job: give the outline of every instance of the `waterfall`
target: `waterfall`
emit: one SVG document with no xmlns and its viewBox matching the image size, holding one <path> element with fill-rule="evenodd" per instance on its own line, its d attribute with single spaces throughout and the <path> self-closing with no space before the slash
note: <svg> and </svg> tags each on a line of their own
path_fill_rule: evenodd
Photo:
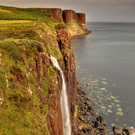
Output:
<svg viewBox="0 0 135 135">
<path fill-rule="evenodd" d="M 60 93 L 61 110 L 62 111 L 63 123 L 63 134 L 66 135 L 71 135 L 71 130 L 70 117 L 68 103 L 68 98 L 66 89 L 66 85 L 63 73 L 57 61 L 54 57 L 50 56 L 52 57 L 50 58 L 52 62 L 54 67 L 58 69 L 56 70 L 59 70 L 62 80 L 62 89 Z"/>
</svg>

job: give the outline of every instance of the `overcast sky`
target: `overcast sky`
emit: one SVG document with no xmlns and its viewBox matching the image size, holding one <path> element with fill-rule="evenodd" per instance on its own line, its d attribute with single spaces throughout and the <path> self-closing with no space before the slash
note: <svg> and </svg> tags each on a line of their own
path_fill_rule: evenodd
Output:
<svg viewBox="0 0 135 135">
<path fill-rule="evenodd" d="M 19 7 L 37 7 L 52 8 L 71 9 L 75 10 L 77 12 L 81 12 L 86 13 L 86 21 L 95 22 L 117 22 L 135 22 L 135 0 L 0 0 L 0 5 L 12 6 Z"/>
</svg>

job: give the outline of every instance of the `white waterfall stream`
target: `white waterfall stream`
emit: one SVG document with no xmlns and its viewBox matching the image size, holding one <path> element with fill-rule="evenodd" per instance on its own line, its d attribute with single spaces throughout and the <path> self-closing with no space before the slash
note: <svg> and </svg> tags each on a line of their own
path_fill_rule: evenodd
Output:
<svg viewBox="0 0 135 135">
<path fill-rule="evenodd" d="M 66 85 L 63 73 L 57 61 L 54 57 L 51 56 L 50 58 L 52 62 L 54 67 L 57 68 L 57 71 L 58 69 L 61 75 L 62 81 L 62 89 L 60 93 L 60 98 L 61 106 L 63 121 L 63 134 L 66 135 L 71 135 L 71 130 L 70 117 L 68 103 L 68 98 L 66 89 Z"/>
</svg>

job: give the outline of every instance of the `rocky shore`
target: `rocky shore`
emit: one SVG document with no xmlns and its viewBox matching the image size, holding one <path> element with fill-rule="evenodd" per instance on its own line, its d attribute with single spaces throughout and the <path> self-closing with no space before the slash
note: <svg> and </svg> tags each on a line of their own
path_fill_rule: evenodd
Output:
<svg viewBox="0 0 135 135">
<path fill-rule="evenodd" d="M 107 124 L 106 120 L 102 117 L 97 115 L 99 114 L 98 113 L 94 111 L 94 107 L 92 106 L 96 103 L 92 101 L 91 101 L 90 97 L 86 97 L 86 94 L 82 89 L 78 81 L 77 88 L 77 109 L 78 113 L 79 129 L 79 135 L 105 135 L 109 134 L 124 135 L 135 135 L 135 129 L 132 127 L 128 127 L 124 128 L 119 126 L 113 126 L 112 128 L 112 132 L 111 130 L 107 131 L 109 132 L 105 131 L 105 127 Z M 96 120 L 92 119 L 87 118 L 89 119 L 87 119 L 83 117 L 87 115 L 92 115 L 96 116 Z M 86 83 L 87 86 L 90 84 Z"/>
</svg>

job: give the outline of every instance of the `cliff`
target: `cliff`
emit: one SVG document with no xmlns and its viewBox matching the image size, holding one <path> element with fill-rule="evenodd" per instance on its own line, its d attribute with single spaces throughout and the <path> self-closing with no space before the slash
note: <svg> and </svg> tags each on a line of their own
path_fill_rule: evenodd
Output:
<svg viewBox="0 0 135 135">
<path fill-rule="evenodd" d="M 52 56 L 56 58 L 64 74 L 66 82 L 69 102 L 70 117 L 71 121 L 72 134 L 78 134 L 78 124 L 75 110 L 77 94 L 77 87 L 76 68 L 73 51 L 71 44 L 71 34 L 67 25 L 63 21 L 62 17 L 63 13 L 59 8 L 53 15 L 53 17 L 40 9 L 23 9 L 10 7 L 0 6 L 0 73 L 0 114 L 1 118 L 0 125 L 0 134 L 17 134 L 21 135 L 26 134 L 38 134 L 63 135 L 63 125 L 61 109 L 60 102 L 60 92 L 61 82 L 58 73 L 52 65 L 51 61 L 49 57 Z M 59 15 L 59 21 L 53 18 L 58 17 Z M 49 8 L 49 12 L 53 12 Z"/>
<path fill-rule="evenodd" d="M 72 37 L 75 36 L 76 36 L 87 34 L 91 32 L 87 29 L 86 25 L 86 22 L 85 13 L 76 13 L 75 11 L 71 10 L 64 10 L 62 11 L 61 9 L 53 8 L 49 9 L 45 8 L 42 8 L 42 11 L 45 11 L 50 14 L 52 18 L 59 20 L 60 22 L 64 22 L 67 26 Z"/>
<path fill-rule="evenodd" d="M 63 17 L 62 16 L 63 12 L 62 9 L 56 8 L 43 8 L 40 10 L 45 11 L 49 14 L 51 14 L 51 17 L 60 21 L 61 22 L 63 22 Z"/>
</svg>

